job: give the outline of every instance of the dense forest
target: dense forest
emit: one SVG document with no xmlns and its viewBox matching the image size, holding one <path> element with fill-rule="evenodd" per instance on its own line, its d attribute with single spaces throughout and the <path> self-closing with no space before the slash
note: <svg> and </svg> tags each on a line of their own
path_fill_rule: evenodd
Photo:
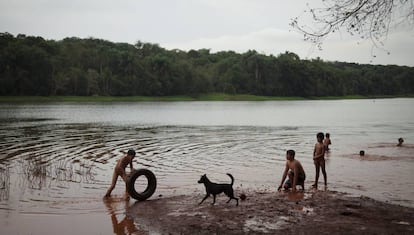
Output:
<svg viewBox="0 0 414 235">
<path fill-rule="evenodd" d="M 266 96 L 302 96 L 300 97 L 358 95 L 371 96 L 394 95 L 414 95 L 414 67 L 391 65 L 387 66 L 323 61 L 319 59 L 303 60 L 296 54 L 288 52 L 276 56 L 260 54 L 253 50 L 241 54 L 231 51 L 212 53 L 207 49 L 185 51 L 165 49 L 156 44 L 138 41 L 135 45 L 124 43 L 115 43 L 99 39 L 66 38 L 60 41 L 46 40 L 40 37 L 21 35 L 14 36 L 8 33 L 0 33 L 0 95 L 5 96 L 35 95 L 46 96 L 65 95 L 88 96 L 94 95 L 105 96 L 158 96 L 187 95 L 194 96 L 207 93 L 248 94 Z"/>
</svg>

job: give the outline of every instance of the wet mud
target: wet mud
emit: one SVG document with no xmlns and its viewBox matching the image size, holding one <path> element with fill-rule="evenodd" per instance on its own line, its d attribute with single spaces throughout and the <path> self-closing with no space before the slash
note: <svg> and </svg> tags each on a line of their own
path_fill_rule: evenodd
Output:
<svg viewBox="0 0 414 235">
<path fill-rule="evenodd" d="M 414 209 L 380 202 L 366 197 L 351 197 L 345 194 L 331 191 L 312 191 L 294 194 L 282 192 L 255 192 L 246 192 L 246 199 L 240 202 L 239 207 L 232 203 L 226 203 L 227 197 L 218 195 L 216 204 L 212 205 L 208 198 L 203 204 L 198 205 L 204 195 L 195 195 L 177 196 L 166 198 L 159 198 L 143 202 L 138 202 L 128 208 L 127 213 L 128 218 L 132 218 L 141 234 L 286 234 L 412 234 L 414 230 Z"/>
</svg>

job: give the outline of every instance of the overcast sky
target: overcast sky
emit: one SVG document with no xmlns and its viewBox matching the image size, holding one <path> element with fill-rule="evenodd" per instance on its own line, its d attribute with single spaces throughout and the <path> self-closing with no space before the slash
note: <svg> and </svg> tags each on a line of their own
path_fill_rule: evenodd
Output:
<svg viewBox="0 0 414 235">
<path fill-rule="evenodd" d="M 304 15 L 303 11 L 307 9 L 306 3 L 310 1 L 310 7 L 319 4 L 323 0 L 296 0 L 292 1 L 282 0 L 0 0 L 0 32 L 8 32 L 14 35 L 23 34 L 34 36 L 40 36 L 46 39 L 60 40 L 66 37 L 86 38 L 90 37 L 103 39 L 115 42 L 125 42 L 133 44 L 139 40 L 145 42 L 156 43 L 167 49 L 180 49 L 184 50 L 206 48 L 213 52 L 233 50 L 242 53 L 248 50 L 255 50 L 260 53 L 277 55 L 286 51 L 294 52 L 304 59 L 310 59 L 319 57 L 324 60 L 379 64 L 392 64 L 414 66 L 414 31 L 412 27 L 400 27 L 390 32 L 384 46 L 390 53 L 373 48 L 370 41 L 362 41 L 357 37 L 352 38 L 345 31 L 331 36 L 324 42 L 322 51 L 317 50 L 308 42 L 303 41 L 303 35 L 293 30 L 289 25 L 291 19 L 297 16 Z M 374 59 L 371 54 L 377 55 Z"/>
</svg>

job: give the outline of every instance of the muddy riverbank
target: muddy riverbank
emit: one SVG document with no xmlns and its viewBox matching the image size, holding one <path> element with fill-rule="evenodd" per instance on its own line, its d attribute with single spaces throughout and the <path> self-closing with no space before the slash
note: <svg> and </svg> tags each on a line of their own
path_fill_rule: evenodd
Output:
<svg viewBox="0 0 414 235">
<path fill-rule="evenodd" d="M 211 205 L 212 198 L 208 199 L 202 204 L 198 205 L 204 195 L 177 196 L 166 198 L 162 197 L 144 202 L 137 202 L 127 210 L 127 217 L 133 220 L 138 230 L 145 234 L 273 234 L 277 233 L 286 234 L 412 234 L 414 230 L 414 208 L 405 207 L 381 202 L 365 197 L 351 197 L 342 193 L 330 191 L 311 191 L 304 193 L 295 194 L 280 192 L 246 192 L 246 200 L 240 201 L 240 205 L 236 206 L 234 201 L 226 204 L 227 198 L 222 195 L 218 197 L 215 205 Z"/>
</svg>

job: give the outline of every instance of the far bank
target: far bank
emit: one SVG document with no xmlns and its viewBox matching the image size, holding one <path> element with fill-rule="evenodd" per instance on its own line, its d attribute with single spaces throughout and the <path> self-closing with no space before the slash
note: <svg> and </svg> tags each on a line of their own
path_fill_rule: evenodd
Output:
<svg viewBox="0 0 414 235">
<path fill-rule="evenodd" d="M 414 95 L 402 96 L 364 96 L 360 95 L 342 96 L 326 96 L 310 97 L 288 96 L 289 97 L 281 96 L 260 96 L 245 94 L 236 94 L 213 93 L 209 94 L 205 94 L 192 96 L 0 96 L 0 103 L 31 103 L 54 102 L 158 102 L 156 101 L 165 102 L 196 101 L 268 101 L 277 100 L 281 101 L 286 100 L 329 100 L 352 99 L 366 99 L 389 98 L 412 98 Z"/>
</svg>

